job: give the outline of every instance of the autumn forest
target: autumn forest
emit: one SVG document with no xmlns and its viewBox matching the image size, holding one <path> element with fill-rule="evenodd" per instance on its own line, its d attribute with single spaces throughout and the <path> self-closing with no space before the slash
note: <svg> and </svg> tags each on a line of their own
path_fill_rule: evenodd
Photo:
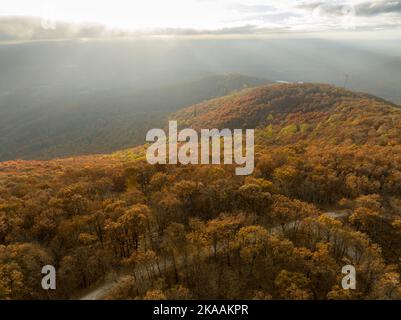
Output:
<svg viewBox="0 0 401 320">
<path fill-rule="evenodd" d="M 149 165 L 145 157 L 146 145 L 110 153 L 49 160 L 13 160 L 0 163 L 0 299 L 202 299 L 304 300 L 309 299 L 401 299 L 401 107 L 395 104 L 368 94 L 354 92 L 330 85 L 311 84 L 269 84 L 254 88 L 247 88 L 179 110 L 168 116 L 184 128 L 255 128 L 255 170 L 251 176 L 236 176 L 234 165 Z M 57 270 L 57 290 L 44 291 L 41 286 L 41 267 L 52 264 Z M 355 266 L 356 286 L 353 291 L 342 288 L 342 268 L 347 265 Z"/>
</svg>

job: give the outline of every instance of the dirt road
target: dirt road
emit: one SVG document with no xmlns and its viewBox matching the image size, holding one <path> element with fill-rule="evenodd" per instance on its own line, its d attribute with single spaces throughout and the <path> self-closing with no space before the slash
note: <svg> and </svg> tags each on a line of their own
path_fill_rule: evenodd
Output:
<svg viewBox="0 0 401 320">
<path fill-rule="evenodd" d="M 100 300 L 106 296 L 117 282 L 118 282 L 119 278 L 114 281 L 108 281 L 89 292 L 79 299 L 80 300 Z M 348 215 L 348 213 L 343 211 L 334 211 L 330 212 L 327 212 L 323 214 L 332 218 L 336 219 L 344 217 Z M 166 266 L 167 267 L 171 266 L 171 263 Z M 276 229 L 277 227 L 276 228 L 272 228 L 272 230 Z"/>
</svg>

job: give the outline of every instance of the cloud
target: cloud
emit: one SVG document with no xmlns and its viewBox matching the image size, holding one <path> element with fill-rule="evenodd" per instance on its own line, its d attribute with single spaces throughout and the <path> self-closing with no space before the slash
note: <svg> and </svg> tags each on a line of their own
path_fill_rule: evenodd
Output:
<svg viewBox="0 0 401 320">
<path fill-rule="evenodd" d="M 387 0 L 388 1 L 372 2 L 365 2 L 360 4 L 356 6 L 356 9 L 357 15 L 366 16 L 372 16 L 391 13 L 401 14 L 401 1 Z"/>
<path fill-rule="evenodd" d="M 188 29 L 184 30 L 180 29 L 176 30 L 168 29 L 164 29 L 165 34 L 197 35 L 241 35 L 262 34 L 271 33 L 288 32 L 291 30 L 285 26 L 279 27 L 273 27 L 269 28 L 267 27 L 263 27 L 256 25 L 248 24 L 250 25 L 246 25 L 237 27 L 230 27 L 213 30 L 204 30 Z M 157 30 L 155 31 L 161 33 L 163 30 Z"/>
<path fill-rule="evenodd" d="M 227 4 L 225 7 L 230 10 L 234 10 L 239 12 L 242 13 L 255 13 L 260 14 L 264 12 L 273 12 L 278 10 L 276 6 L 271 5 L 259 4 L 253 5 L 237 3 L 230 3 L 232 4 Z"/>
<path fill-rule="evenodd" d="M 319 1 L 305 2 L 295 6 L 300 9 L 308 10 L 318 12 L 323 15 L 328 15 L 339 16 L 344 14 L 344 10 L 352 9 L 356 16 L 363 16 L 367 17 L 372 16 L 391 13 L 397 14 L 401 14 L 401 0 L 392 0 L 372 1 L 368 1 L 360 3 L 354 5 L 352 1 L 344 1 L 332 3 L 326 1 Z"/>
<path fill-rule="evenodd" d="M 229 27 L 216 29 L 212 30 L 188 28 L 155 28 L 143 30 L 132 31 L 120 29 L 111 29 L 99 24 L 75 24 L 63 22 L 55 22 L 55 29 L 44 29 L 40 18 L 24 17 L 0 17 L 0 41 L 45 40 L 78 39 L 95 39 L 117 37 L 131 37 L 153 35 L 162 35 L 166 36 L 171 35 L 186 36 L 209 35 L 229 35 L 242 34 L 246 35 L 264 33 L 277 32 L 290 30 L 284 27 L 270 28 L 264 28 L 257 25 L 248 24 L 235 27 Z"/>
<path fill-rule="evenodd" d="M 201 35 L 244 35 L 268 33 L 297 32 L 332 32 L 351 31 L 392 30 L 401 34 L 401 0 L 382 0 L 378 1 L 356 0 L 282 0 L 278 1 L 256 0 L 190 0 L 206 6 L 197 15 L 199 19 L 194 23 L 193 19 L 185 20 L 186 16 L 180 12 L 173 12 L 177 19 L 171 24 L 158 24 L 158 19 L 154 19 L 149 23 L 155 27 L 146 27 L 147 20 L 145 18 L 143 26 L 136 28 L 126 28 L 108 27 L 100 23 L 79 23 L 56 21 L 53 29 L 52 21 L 43 23 L 41 18 L 14 16 L 0 16 L 0 41 L 11 40 L 42 40 L 65 39 L 94 38 L 107 38 L 164 35 L 194 36 Z M 179 23 L 182 17 L 183 23 Z"/>
<path fill-rule="evenodd" d="M 83 37 L 96 37 L 101 35 L 105 32 L 105 28 L 103 26 L 94 24 L 82 25 L 76 25 L 60 22 L 55 22 L 54 28 L 52 27 L 47 28 L 42 19 L 33 17 L 0 17 L 0 37 L 4 39 L 13 40 L 29 40 L 52 39 L 64 38 Z"/>
<path fill-rule="evenodd" d="M 0 17 L 0 40 L 16 41 L 21 40 L 51 40 L 64 39 L 87 38 L 94 38 L 119 36 L 121 37 L 130 35 L 130 33 L 124 30 L 110 29 L 101 24 L 93 23 L 83 23 L 77 24 L 58 21 L 47 22 L 38 17 Z"/>
</svg>

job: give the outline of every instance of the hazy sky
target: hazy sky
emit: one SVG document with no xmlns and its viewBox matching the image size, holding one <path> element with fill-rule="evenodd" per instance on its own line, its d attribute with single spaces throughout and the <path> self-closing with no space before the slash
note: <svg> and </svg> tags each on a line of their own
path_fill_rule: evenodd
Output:
<svg viewBox="0 0 401 320">
<path fill-rule="evenodd" d="M 1 0 L 0 11 L 0 17 L 38 17 L 45 21 L 92 22 L 100 23 L 114 28 L 145 31 L 150 33 L 162 30 L 173 33 L 202 33 L 207 32 L 228 34 L 233 33 L 243 33 L 248 34 L 268 32 L 276 32 L 353 31 L 391 30 L 401 32 L 401 0 L 147 0 L 141 1 L 133 0 Z M 0 34 L 14 29 L 10 18 L 7 25 L 0 25 Z"/>
</svg>

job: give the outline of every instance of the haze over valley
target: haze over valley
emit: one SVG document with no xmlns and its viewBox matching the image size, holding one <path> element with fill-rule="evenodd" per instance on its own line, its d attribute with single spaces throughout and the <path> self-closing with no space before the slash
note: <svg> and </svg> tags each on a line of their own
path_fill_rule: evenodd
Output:
<svg viewBox="0 0 401 320">
<path fill-rule="evenodd" d="M 293 37 L 288 39 L 267 38 L 261 39 L 152 39 L 69 41 L 44 41 L 7 44 L 0 44 L 0 159 L 43 159 L 84 154 L 109 152 L 142 144 L 147 130 L 163 125 L 167 115 L 183 107 L 226 94 L 232 91 L 271 82 L 304 82 L 327 83 L 353 90 L 367 92 L 394 102 L 400 102 L 401 64 L 401 45 L 390 40 L 358 41 Z"/>
</svg>

